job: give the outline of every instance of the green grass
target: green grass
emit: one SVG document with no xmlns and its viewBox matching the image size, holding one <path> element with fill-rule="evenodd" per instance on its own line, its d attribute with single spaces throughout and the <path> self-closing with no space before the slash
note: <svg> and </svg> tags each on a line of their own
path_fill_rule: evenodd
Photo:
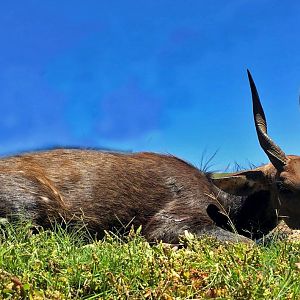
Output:
<svg viewBox="0 0 300 300">
<path fill-rule="evenodd" d="M 7 225 L 0 235 L 0 299 L 196 299 L 300 299 L 300 269 L 296 266 L 300 259 L 300 243 L 290 243 L 283 241 L 274 241 L 268 246 L 253 246 L 242 244 L 222 244 L 211 239 L 196 240 L 191 237 L 186 238 L 187 248 L 175 250 L 162 244 L 151 246 L 137 233 L 132 232 L 126 240 L 121 241 L 118 237 L 108 234 L 104 240 L 86 244 L 86 235 L 83 230 L 71 233 L 67 233 L 58 226 L 55 231 L 41 231 L 37 234 L 31 234 L 30 224 L 21 224 L 17 226 Z"/>
</svg>

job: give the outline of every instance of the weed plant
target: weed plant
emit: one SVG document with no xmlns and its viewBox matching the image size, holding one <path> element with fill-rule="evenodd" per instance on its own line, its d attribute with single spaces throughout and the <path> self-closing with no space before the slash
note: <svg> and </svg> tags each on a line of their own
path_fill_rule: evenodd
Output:
<svg viewBox="0 0 300 300">
<path fill-rule="evenodd" d="M 128 236 L 122 238 L 109 232 L 102 241 L 93 241 L 84 228 L 78 229 L 74 228 L 68 231 L 57 225 L 51 230 L 36 228 L 33 232 L 31 223 L 22 222 L 18 224 L 6 224 L 1 227 L 0 240 L 0 299 L 211 299 L 300 299 L 300 243 L 283 241 L 274 239 L 268 246 L 222 243 L 210 238 L 198 239 L 188 235 L 183 238 L 186 247 L 178 249 L 162 244 L 151 245 L 139 234 L 140 228 L 135 233 L 132 229 Z"/>
</svg>

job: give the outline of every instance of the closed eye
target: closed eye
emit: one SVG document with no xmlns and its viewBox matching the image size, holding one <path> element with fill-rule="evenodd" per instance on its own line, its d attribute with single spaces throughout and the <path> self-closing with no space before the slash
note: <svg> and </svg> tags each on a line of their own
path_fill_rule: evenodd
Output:
<svg viewBox="0 0 300 300">
<path fill-rule="evenodd" d="M 276 186 L 279 192 L 281 193 L 288 194 L 292 193 L 294 192 L 281 181 L 277 181 L 276 184 Z"/>
</svg>

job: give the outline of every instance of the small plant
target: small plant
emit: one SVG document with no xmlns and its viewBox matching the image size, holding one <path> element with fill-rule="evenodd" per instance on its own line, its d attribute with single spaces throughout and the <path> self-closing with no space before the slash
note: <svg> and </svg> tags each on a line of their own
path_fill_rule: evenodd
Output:
<svg viewBox="0 0 300 300">
<path fill-rule="evenodd" d="M 133 228 L 125 238 L 108 232 L 104 239 L 99 241 L 90 241 L 84 227 L 80 229 L 72 228 L 67 231 L 56 223 L 54 231 L 35 228 L 29 223 L 6 224 L 1 227 L 0 242 L 0 299 L 196 299 L 207 299 L 211 298 L 224 299 L 300 299 L 300 292 L 298 283 L 300 279 L 299 259 L 300 243 L 289 243 L 283 240 L 274 240 L 266 246 L 248 245 L 240 243 L 221 243 L 211 238 L 198 239 L 188 235 L 184 237 L 185 248 L 180 249 L 160 243 L 151 246 L 139 233 L 140 229 L 134 231 Z"/>
</svg>

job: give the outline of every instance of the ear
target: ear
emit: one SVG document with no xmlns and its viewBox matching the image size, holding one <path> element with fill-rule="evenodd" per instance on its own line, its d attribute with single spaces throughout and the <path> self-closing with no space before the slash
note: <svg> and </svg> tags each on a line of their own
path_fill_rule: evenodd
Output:
<svg viewBox="0 0 300 300">
<path fill-rule="evenodd" d="M 228 193 L 240 196 L 246 196 L 254 193 L 259 190 L 267 190 L 268 188 L 264 174 L 261 170 L 248 170 L 250 171 L 245 171 L 232 174 L 228 176 L 221 177 L 217 178 L 218 177 L 212 177 L 212 182 L 220 189 Z"/>
<path fill-rule="evenodd" d="M 230 231 L 232 228 L 230 224 L 230 221 L 228 216 L 220 210 L 220 208 L 213 204 L 209 204 L 206 210 L 209 217 L 214 221 L 217 226 Z"/>
</svg>

